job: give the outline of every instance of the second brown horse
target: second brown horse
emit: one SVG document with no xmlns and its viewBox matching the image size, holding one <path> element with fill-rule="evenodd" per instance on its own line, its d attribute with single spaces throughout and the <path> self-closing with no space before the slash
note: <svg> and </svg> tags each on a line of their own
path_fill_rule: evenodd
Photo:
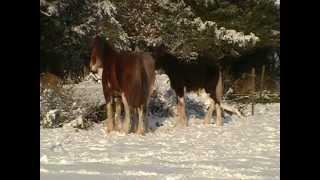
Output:
<svg viewBox="0 0 320 180">
<path fill-rule="evenodd" d="M 150 54 L 143 52 L 120 52 L 113 48 L 111 44 L 103 38 L 97 35 L 93 40 L 90 62 L 90 68 L 92 72 L 96 73 L 100 67 L 103 69 L 102 74 L 102 82 L 103 90 L 106 102 L 107 114 L 107 132 L 114 130 L 118 124 L 121 124 L 122 130 L 128 134 L 131 130 L 139 134 L 145 134 L 148 127 L 148 123 L 145 117 L 147 110 L 148 101 L 151 93 L 155 78 L 155 62 Z M 119 103 L 119 99 L 121 99 L 124 106 L 125 117 L 123 123 L 120 123 L 120 115 L 121 109 Z M 131 126 L 131 115 L 135 114 L 136 111 L 138 115 L 138 123 L 135 119 Z M 115 97 L 121 97 L 122 97 L 118 99 Z M 115 107 L 112 105 L 115 103 Z"/>
</svg>

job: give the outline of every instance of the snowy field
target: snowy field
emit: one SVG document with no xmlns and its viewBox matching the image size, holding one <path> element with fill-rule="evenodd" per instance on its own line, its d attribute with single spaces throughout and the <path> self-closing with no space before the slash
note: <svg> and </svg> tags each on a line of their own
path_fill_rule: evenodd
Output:
<svg viewBox="0 0 320 180">
<path fill-rule="evenodd" d="M 58 179 L 63 180 L 83 180 L 134 179 L 166 179 L 170 180 L 181 179 L 229 179 L 233 180 L 248 179 L 264 179 L 269 180 L 280 179 L 280 104 L 256 105 L 255 115 L 242 120 L 234 116 L 227 116 L 223 128 L 217 128 L 213 123 L 211 127 L 203 127 L 202 120 L 191 116 L 189 128 L 180 129 L 173 126 L 174 117 L 163 119 L 150 116 L 151 125 L 158 121 L 163 124 L 153 132 L 143 136 L 131 134 L 127 135 L 116 132 L 106 135 L 103 130 L 103 123 L 96 124 L 88 130 L 78 130 L 67 126 L 60 128 L 40 130 L 40 174 L 42 180 Z"/>
</svg>

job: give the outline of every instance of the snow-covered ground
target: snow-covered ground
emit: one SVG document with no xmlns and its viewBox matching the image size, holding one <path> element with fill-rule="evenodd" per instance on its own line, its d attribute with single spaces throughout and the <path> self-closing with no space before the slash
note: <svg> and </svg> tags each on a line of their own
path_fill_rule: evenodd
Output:
<svg viewBox="0 0 320 180">
<path fill-rule="evenodd" d="M 255 115 L 242 120 L 234 116 L 227 116 L 223 127 L 217 128 L 213 123 L 211 127 L 203 127 L 202 120 L 195 116 L 191 116 L 189 127 L 182 129 L 173 126 L 175 119 L 171 117 L 161 118 L 154 116 L 148 116 L 153 125 L 157 121 L 164 124 L 150 133 L 145 136 L 141 136 L 133 134 L 127 135 L 115 132 L 108 135 L 104 134 L 103 123 L 96 124 L 87 130 L 80 130 L 67 126 L 60 128 L 40 130 L 40 174 L 42 180 L 57 179 L 61 180 L 114 179 L 208 179 L 229 179 L 233 180 L 244 179 L 280 179 L 280 103 L 274 104 L 256 105 Z"/>
</svg>

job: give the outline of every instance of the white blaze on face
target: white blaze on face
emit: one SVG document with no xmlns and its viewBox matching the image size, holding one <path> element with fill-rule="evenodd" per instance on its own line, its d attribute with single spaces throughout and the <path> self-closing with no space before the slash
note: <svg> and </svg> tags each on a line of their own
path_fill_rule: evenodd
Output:
<svg viewBox="0 0 320 180">
<path fill-rule="evenodd" d="M 96 67 L 94 63 L 93 65 L 90 61 L 90 69 L 92 72 L 96 72 Z"/>
<path fill-rule="evenodd" d="M 103 68 L 98 68 L 97 70 L 97 74 L 99 77 L 99 79 L 102 79 L 102 76 Z"/>
<path fill-rule="evenodd" d="M 103 67 L 101 61 L 98 57 L 96 57 L 94 65 L 91 61 L 90 64 L 90 68 L 92 72 L 97 73 L 95 72 L 99 71 L 99 69 Z"/>
</svg>

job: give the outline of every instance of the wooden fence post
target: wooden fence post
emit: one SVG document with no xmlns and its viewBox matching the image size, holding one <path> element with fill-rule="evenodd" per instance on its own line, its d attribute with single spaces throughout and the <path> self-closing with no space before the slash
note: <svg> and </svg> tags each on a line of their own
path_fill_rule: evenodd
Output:
<svg viewBox="0 0 320 180">
<path fill-rule="evenodd" d="M 264 84 L 264 79 L 265 69 L 265 65 L 263 65 L 262 68 L 261 76 L 260 85 L 260 99 L 262 95 L 262 92 L 264 89 L 263 90 L 264 86 L 263 88 Z"/>
<path fill-rule="evenodd" d="M 252 80 L 252 93 L 251 97 L 252 105 L 252 110 L 251 108 L 252 112 L 251 114 L 254 115 L 254 111 L 255 99 L 254 94 L 255 96 L 255 69 L 253 66 L 251 74 Z"/>
</svg>

